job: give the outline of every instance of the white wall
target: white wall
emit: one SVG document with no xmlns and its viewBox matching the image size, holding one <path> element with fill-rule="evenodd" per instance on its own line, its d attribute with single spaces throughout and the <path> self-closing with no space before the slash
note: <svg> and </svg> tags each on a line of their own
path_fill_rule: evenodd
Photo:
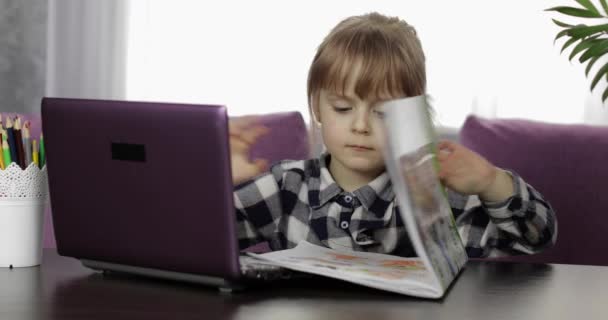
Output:
<svg viewBox="0 0 608 320">
<path fill-rule="evenodd" d="M 0 1 L 0 112 L 37 113 L 40 108 L 40 99 L 44 95 L 45 81 L 46 30 L 47 14 L 47 2 L 40 0 L 34 1 Z"/>
<path fill-rule="evenodd" d="M 553 122 L 569 123 L 589 121 L 588 117 L 606 113 L 590 96 L 582 65 L 568 63 L 567 56 L 559 53 L 560 46 L 552 44 L 558 29 L 550 20 L 558 14 L 542 11 L 549 7 L 562 4 L 573 5 L 575 1 L 523 0 L 501 1 L 434 1 L 420 0 L 398 1 L 243 1 L 131 0 L 127 66 L 127 99 L 227 104 L 230 114 L 264 113 L 285 110 L 301 110 L 306 117 L 306 80 L 308 68 L 317 46 L 332 27 L 345 17 L 372 11 L 399 16 L 416 27 L 426 53 L 429 93 L 434 97 L 440 123 L 449 126 L 459 126 L 470 111 L 486 116 L 520 117 Z M 596 106 L 595 114 L 584 109 L 585 103 Z"/>
<path fill-rule="evenodd" d="M 46 96 L 81 98 L 106 99 L 124 99 L 126 95 L 126 56 L 126 39 L 127 5 L 121 0 L 87 1 L 74 0 L 49 0 L 47 41 Z"/>
</svg>

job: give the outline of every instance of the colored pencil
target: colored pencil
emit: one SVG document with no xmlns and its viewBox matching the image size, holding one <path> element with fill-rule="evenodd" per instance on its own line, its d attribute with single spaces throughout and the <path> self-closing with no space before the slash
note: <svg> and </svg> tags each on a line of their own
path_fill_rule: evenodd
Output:
<svg viewBox="0 0 608 320">
<path fill-rule="evenodd" d="M 7 164 L 6 164 L 4 159 L 2 145 L 3 147 L 3 142 L 6 141 L 7 137 L 7 133 L 5 129 L 4 128 L 0 126 L 0 162 L 1 160 L 2 169 L 4 169 L 9 165 Z"/>
<path fill-rule="evenodd" d="M 22 130 L 23 136 L 23 145 L 25 153 L 25 163 L 26 169 L 32 162 L 32 149 L 30 131 L 30 122 L 26 121 Z"/>
<path fill-rule="evenodd" d="M 45 154 L 45 148 L 43 135 L 41 134 L 40 138 L 39 147 L 39 156 L 40 168 L 42 169 L 46 163 Z"/>
<path fill-rule="evenodd" d="M 38 149 L 37 140 L 33 139 L 32 142 L 32 159 L 34 163 L 38 166 L 39 166 L 39 158 Z"/>
<path fill-rule="evenodd" d="M 17 157 L 15 161 L 22 169 L 26 169 L 25 160 L 25 154 L 24 150 L 22 134 L 21 130 L 21 120 L 18 116 L 15 120 L 14 124 L 14 128 L 13 132 L 15 140 L 15 147 Z"/>
<path fill-rule="evenodd" d="M 10 117 L 7 117 L 6 121 L 7 141 L 12 162 L 17 160 L 16 149 L 16 147 L 14 133 L 13 123 Z"/>
<path fill-rule="evenodd" d="M 0 169 L 5 170 L 3 169 L 7 167 L 4 164 L 4 156 L 0 156 Z M 2 142 L 4 141 L 1 137 L 0 139 L 0 149 L 2 149 Z"/>
<path fill-rule="evenodd" d="M 3 161 L 4 159 L 5 168 L 9 168 L 8 167 L 11 163 L 11 157 L 8 142 L 7 144 L 7 140 L 3 139 L 2 141 Z"/>
</svg>

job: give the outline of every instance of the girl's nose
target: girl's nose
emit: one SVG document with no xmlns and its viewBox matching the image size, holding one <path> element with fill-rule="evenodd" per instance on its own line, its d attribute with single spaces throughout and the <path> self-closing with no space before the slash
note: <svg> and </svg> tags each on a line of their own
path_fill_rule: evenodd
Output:
<svg viewBox="0 0 608 320">
<path fill-rule="evenodd" d="M 366 134 L 364 135 L 370 134 L 369 112 L 367 111 L 362 108 L 356 111 L 355 117 L 353 120 L 352 127 L 352 131 L 355 133 L 362 134 Z"/>
</svg>

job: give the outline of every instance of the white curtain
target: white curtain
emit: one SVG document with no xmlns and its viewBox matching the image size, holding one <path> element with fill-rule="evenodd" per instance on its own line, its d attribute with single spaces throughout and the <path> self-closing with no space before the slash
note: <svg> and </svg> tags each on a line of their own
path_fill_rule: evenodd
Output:
<svg viewBox="0 0 608 320">
<path fill-rule="evenodd" d="M 10 0 L 8 1 L 0 1 L 0 112 L 35 113 L 39 111 L 41 98 L 44 93 L 45 83 L 45 72 L 47 9 L 47 0 L 34 0 L 26 1 Z"/>
<path fill-rule="evenodd" d="M 126 59 L 127 46 L 126 41 L 126 31 L 127 5 L 126 1 L 116 0 L 91 1 L 71 0 L 49 0 L 48 17 L 47 70 L 46 95 L 56 97 L 125 99 Z"/>
</svg>

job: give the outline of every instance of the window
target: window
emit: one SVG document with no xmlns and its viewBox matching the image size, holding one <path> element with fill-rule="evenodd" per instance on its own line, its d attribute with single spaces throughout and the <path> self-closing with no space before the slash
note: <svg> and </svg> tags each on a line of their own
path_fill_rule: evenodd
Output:
<svg viewBox="0 0 608 320">
<path fill-rule="evenodd" d="M 127 99 L 226 104 L 231 115 L 298 110 L 308 119 L 306 96 L 306 79 L 309 65 L 318 45 L 331 28 L 347 16 L 374 11 L 393 16 L 399 16 L 417 29 L 427 58 L 428 93 L 434 98 L 434 105 L 441 125 L 458 127 L 468 114 L 474 112 L 483 116 L 520 117 L 552 122 L 571 123 L 584 121 L 584 100 L 589 96 L 588 81 L 584 76 L 584 66 L 569 63 L 566 55 L 560 55 L 560 46 L 552 43 L 558 28 L 551 21 L 552 14 L 542 10 L 557 5 L 554 1 L 475 1 L 471 0 L 434 2 L 421 0 L 409 1 L 232 1 L 141 0 L 131 2 L 129 9 L 127 75 Z"/>
</svg>

